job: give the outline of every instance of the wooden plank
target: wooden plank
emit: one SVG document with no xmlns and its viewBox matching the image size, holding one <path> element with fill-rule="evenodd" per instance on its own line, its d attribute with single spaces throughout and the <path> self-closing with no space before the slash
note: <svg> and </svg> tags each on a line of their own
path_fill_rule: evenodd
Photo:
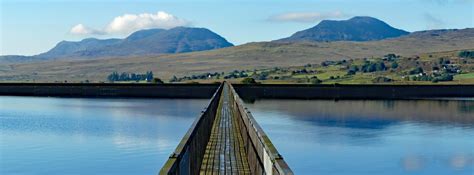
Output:
<svg viewBox="0 0 474 175">
<path fill-rule="evenodd" d="M 205 156 L 204 154 L 205 159 L 206 160 L 202 162 L 200 174 L 205 175 L 209 174 L 213 174 L 214 171 L 216 175 L 218 173 L 213 170 L 214 166 L 213 166 L 215 162 L 214 156 L 217 154 L 216 151 L 218 144 L 219 129 L 219 124 L 222 112 L 221 109 L 220 111 L 222 102 L 222 97 L 219 102 L 215 120 L 214 121 L 212 127 L 211 134 L 210 138 L 206 147 Z"/>
<path fill-rule="evenodd" d="M 215 133 L 217 137 L 216 142 L 216 146 L 214 150 L 213 151 L 213 159 L 212 170 L 212 174 L 219 174 L 220 172 L 220 162 L 221 162 L 219 158 L 220 154 L 221 145 L 222 135 L 222 116 L 223 118 L 222 105 L 223 99 L 222 99 L 219 105 L 219 112 L 220 110 L 219 120 L 216 121 L 216 125 L 217 129 L 216 129 Z"/>
<path fill-rule="evenodd" d="M 233 109 L 234 105 L 233 99 L 229 91 L 229 87 L 225 86 L 222 92 L 221 99 L 219 102 L 218 108 L 215 120 L 213 123 L 211 134 L 205 153 L 203 162 L 202 162 L 200 174 L 202 175 L 225 174 L 250 174 L 249 166 L 245 152 L 239 124 Z"/>
</svg>

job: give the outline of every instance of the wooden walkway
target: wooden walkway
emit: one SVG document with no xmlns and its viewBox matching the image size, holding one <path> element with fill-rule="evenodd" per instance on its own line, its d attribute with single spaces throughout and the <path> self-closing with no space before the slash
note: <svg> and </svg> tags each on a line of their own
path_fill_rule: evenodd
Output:
<svg viewBox="0 0 474 175">
<path fill-rule="evenodd" d="M 231 100 L 228 86 L 224 86 L 221 97 L 216 117 L 213 124 L 210 138 L 208 143 L 206 149 L 200 171 L 200 174 L 204 175 L 229 174 L 250 174 L 250 169 L 241 134 L 239 123 L 236 116 L 233 115 L 231 106 L 233 103 L 229 100 Z"/>
<path fill-rule="evenodd" d="M 276 149 L 262 129 L 245 106 L 232 85 L 224 81 L 216 91 L 210 100 L 209 104 L 197 119 L 193 123 L 190 128 L 164 165 L 160 171 L 159 175 L 229 175 L 240 174 L 271 175 L 293 175 L 293 173 Z"/>
</svg>

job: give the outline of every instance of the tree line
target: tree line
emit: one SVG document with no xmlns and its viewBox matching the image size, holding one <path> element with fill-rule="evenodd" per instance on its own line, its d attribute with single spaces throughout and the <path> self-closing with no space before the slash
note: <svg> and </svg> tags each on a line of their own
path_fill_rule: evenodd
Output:
<svg viewBox="0 0 474 175">
<path fill-rule="evenodd" d="M 123 73 L 114 72 L 108 75 L 107 77 L 108 81 L 114 82 L 117 81 L 136 81 L 136 82 L 140 81 L 144 81 L 151 82 L 153 79 L 153 72 L 151 71 L 147 71 L 146 73 L 142 74 L 138 73 L 134 73 L 122 72 Z"/>
<path fill-rule="evenodd" d="M 459 57 L 466 58 L 474 58 L 474 51 L 462 51 L 459 53 Z"/>
</svg>

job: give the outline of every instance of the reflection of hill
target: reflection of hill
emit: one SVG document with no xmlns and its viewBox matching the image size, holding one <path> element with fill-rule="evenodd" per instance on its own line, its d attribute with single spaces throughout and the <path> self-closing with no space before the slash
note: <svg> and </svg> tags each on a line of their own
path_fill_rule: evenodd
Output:
<svg viewBox="0 0 474 175">
<path fill-rule="evenodd" d="M 45 133 L 49 134 L 64 135 L 99 136 L 101 137 L 118 136 L 122 138 L 132 138 L 145 140 L 159 138 L 172 138 L 184 133 L 203 107 L 206 105 L 207 100 L 195 99 L 160 99 L 156 100 L 148 99 L 92 99 L 70 98 L 48 98 L 26 97 L 1 97 L 0 104 L 0 131 L 17 132 Z"/>
<path fill-rule="evenodd" d="M 360 118 L 356 116 L 354 117 L 349 117 L 339 118 L 336 116 L 318 116 L 316 117 L 310 117 L 300 118 L 303 120 L 313 122 L 319 125 L 323 126 L 351 128 L 370 129 L 382 129 L 391 125 L 392 124 L 396 123 L 398 122 L 394 120 L 382 119 L 376 119 Z"/>
<path fill-rule="evenodd" d="M 253 104 L 247 104 L 251 110 L 268 111 L 277 111 L 283 113 L 300 120 L 311 121 L 318 125 L 347 127 L 354 128 L 381 129 L 395 123 L 404 121 L 421 122 L 437 123 L 441 124 L 446 123 L 464 125 L 470 127 L 474 127 L 474 101 L 421 100 L 399 101 L 365 101 L 345 100 L 341 101 L 321 100 L 262 100 L 257 101 Z"/>
</svg>

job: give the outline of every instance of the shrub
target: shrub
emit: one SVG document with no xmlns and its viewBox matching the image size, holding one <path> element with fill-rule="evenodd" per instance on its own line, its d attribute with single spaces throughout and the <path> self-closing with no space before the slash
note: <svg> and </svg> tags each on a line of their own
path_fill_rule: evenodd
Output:
<svg viewBox="0 0 474 175">
<path fill-rule="evenodd" d="M 423 73 L 423 69 L 420 67 L 418 67 L 410 71 L 409 72 L 410 75 L 416 74 Z"/>
<path fill-rule="evenodd" d="M 244 78 L 241 82 L 243 84 L 257 84 L 257 83 L 254 78 L 246 77 L 248 78 Z"/>
<path fill-rule="evenodd" d="M 393 80 L 389 78 L 385 77 L 378 77 L 372 80 L 373 83 L 383 83 L 392 82 Z"/>
<path fill-rule="evenodd" d="M 431 80 L 434 82 L 445 81 L 453 81 L 454 78 L 453 75 L 447 74 L 443 74 L 443 75 L 435 77 Z"/>
<path fill-rule="evenodd" d="M 356 73 L 356 71 L 352 70 L 348 70 L 347 75 L 355 75 Z"/>
<path fill-rule="evenodd" d="M 164 82 L 159 78 L 153 78 L 151 81 L 152 83 L 157 84 L 164 84 Z"/>
<path fill-rule="evenodd" d="M 379 71 L 385 71 L 386 69 L 386 67 L 384 63 L 382 62 L 378 62 L 380 63 L 376 63 L 376 70 Z"/>
<path fill-rule="evenodd" d="M 179 79 L 175 76 L 173 76 L 170 80 L 170 82 L 177 82 L 178 80 Z"/>
<path fill-rule="evenodd" d="M 313 76 L 312 78 L 311 76 L 310 83 L 313 84 L 321 84 L 322 82 L 323 81 L 319 79 L 315 76 Z"/>
<path fill-rule="evenodd" d="M 394 69 L 398 68 L 398 66 L 399 66 L 397 62 L 394 62 L 391 64 L 391 68 Z"/>
</svg>

